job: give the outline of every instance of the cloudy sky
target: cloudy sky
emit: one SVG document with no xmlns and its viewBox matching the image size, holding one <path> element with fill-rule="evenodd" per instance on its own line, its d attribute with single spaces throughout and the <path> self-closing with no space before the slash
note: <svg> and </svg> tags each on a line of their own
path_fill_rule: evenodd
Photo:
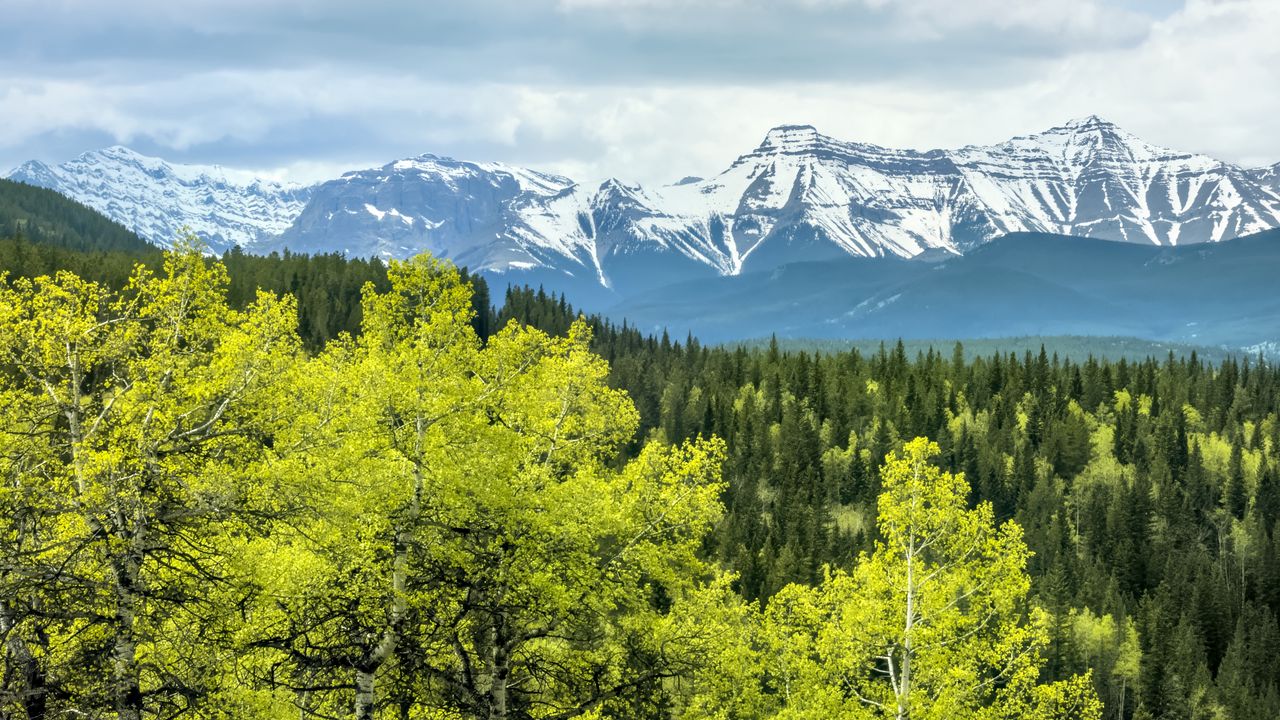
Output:
<svg viewBox="0 0 1280 720">
<path fill-rule="evenodd" d="M 424 152 L 528 165 L 590 180 L 611 176 L 650 183 L 717 173 L 779 123 L 808 123 L 835 137 L 917 149 L 988 143 L 1054 126 L 1072 117 L 1098 113 L 1154 143 L 1202 152 L 1249 166 L 1280 162 L 1280 2 L 1276 0 L 623 0 L 362 0 L 2 0 L 5 35 L 0 51 L 0 172 L 29 158 L 63 161 L 87 150 L 117 143 L 180 162 L 214 163 L 307 181 Z"/>
</svg>

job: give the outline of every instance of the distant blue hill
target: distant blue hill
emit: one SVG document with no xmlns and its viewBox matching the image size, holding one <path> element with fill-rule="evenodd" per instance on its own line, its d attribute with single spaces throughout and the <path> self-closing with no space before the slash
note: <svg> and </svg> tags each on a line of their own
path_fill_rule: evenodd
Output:
<svg viewBox="0 0 1280 720">
<path fill-rule="evenodd" d="M 999 238 L 965 255 L 936 262 L 890 258 L 853 258 L 787 265 L 771 271 L 667 286 L 611 305 L 606 314 L 650 331 L 665 328 L 678 337 L 689 331 L 708 343 L 777 335 L 784 338 L 833 339 L 912 338 L 989 338 L 1019 336 L 1122 336 L 1205 346 L 1247 347 L 1280 342 L 1280 230 L 1272 230 L 1220 243 L 1159 247 L 1038 233 L 1016 233 Z"/>
</svg>

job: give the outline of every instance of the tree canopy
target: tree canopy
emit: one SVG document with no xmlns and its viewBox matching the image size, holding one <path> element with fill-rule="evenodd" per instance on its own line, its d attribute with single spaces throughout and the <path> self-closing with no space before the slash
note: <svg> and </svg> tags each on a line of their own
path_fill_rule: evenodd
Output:
<svg viewBox="0 0 1280 720">
<path fill-rule="evenodd" d="M 29 254 L 22 244 L 23 268 L 1 282 L 0 367 L 0 633 L 4 713 L 17 718 L 79 713 L 97 717 L 716 717 L 1091 717 L 1122 718 L 1272 718 L 1280 711 L 1279 561 L 1280 370 L 1254 359 L 1110 361 L 1032 353 L 971 358 L 958 348 L 909 356 L 900 343 L 869 353 L 709 347 L 577 315 L 560 296 L 514 288 L 491 310 L 478 280 L 432 260 L 360 266 L 318 258 L 204 258 L 189 250 L 113 267 L 67 250 Z M 79 274 L 57 272 L 59 262 L 75 255 Z"/>
<path fill-rule="evenodd" d="M 825 718 L 963 719 L 968 718 L 1101 718 L 1102 706 L 1084 675 L 1053 683 L 1039 683 L 1049 634 L 1046 613 L 1027 602 L 1031 583 L 1025 567 L 1029 553 L 1019 527 L 1010 520 L 997 527 L 990 504 L 966 508 L 968 488 L 962 476 L 944 472 L 928 461 L 940 452 L 937 445 L 919 437 L 885 459 L 877 523 L 881 539 L 848 570 L 828 570 L 818 586 L 790 584 L 774 595 L 750 636 L 754 640 L 747 654 L 766 712 L 755 715 L 798 720 Z M 738 696 L 738 691 L 712 681 L 712 690 Z"/>
</svg>

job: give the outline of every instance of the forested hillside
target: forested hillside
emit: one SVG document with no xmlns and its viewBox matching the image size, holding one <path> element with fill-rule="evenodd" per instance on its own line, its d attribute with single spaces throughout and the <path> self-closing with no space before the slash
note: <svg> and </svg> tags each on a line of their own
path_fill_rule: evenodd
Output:
<svg viewBox="0 0 1280 720">
<path fill-rule="evenodd" d="M 715 533 L 734 533 L 722 479 L 728 451 L 711 435 L 670 443 L 661 432 L 641 441 L 641 415 L 628 394 L 607 384 L 610 365 L 591 351 L 592 331 L 585 320 L 567 326 L 561 336 L 511 323 L 482 337 L 476 323 L 473 288 L 450 266 L 425 258 L 389 266 L 386 291 L 369 282 L 362 292 L 361 335 L 328 343 L 320 352 L 304 352 L 298 335 L 295 299 L 262 291 L 241 310 L 229 303 L 227 269 L 190 247 L 166 255 L 162 267 L 139 267 L 122 289 L 114 290 L 68 273 L 12 280 L 0 291 L 0 631 L 3 632 L 2 706 L 6 715 L 38 719 L 66 715 L 136 720 L 177 716 L 246 718 L 1027 717 L 1100 718 L 1101 707 L 1085 673 L 1045 678 L 1053 615 L 1030 602 L 1029 554 L 1020 526 L 999 522 L 988 503 L 969 508 L 967 481 L 932 464 L 940 449 L 922 437 L 885 456 L 875 522 L 880 542 L 855 562 L 832 566 L 819 581 L 781 586 L 784 575 L 817 580 L 812 573 L 771 574 L 768 586 L 731 570 L 742 557 L 714 551 Z M 548 311 L 568 318 L 568 307 L 548 302 Z"/>
<path fill-rule="evenodd" d="M 527 289 L 509 289 L 499 309 L 449 266 L 423 260 L 393 266 L 300 256 L 212 261 L 192 252 L 146 259 L 153 271 L 129 271 L 129 254 L 89 255 L 19 242 L 2 299 L 0 627 L 4 642 L 3 711 L 13 717 L 98 717 L 697 718 L 942 717 L 1271 718 L 1280 714 L 1280 627 L 1280 370 L 1248 359 L 1067 360 L 1043 352 L 968 358 L 961 346 L 909 356 L 900 343 L 871 353 L 706 347 L 578 317 L 565 300 Z M 103 283 L 66 274 L 32 279 L 63 264 Z"/>
<path fill-rule="evenodd" d="M 666 327 L 682 336 L 690 331 L 705 342 L 737 341 L 774 333 L 783 338 L 866 339 L 991 338 L 1038 335 L 1139 337 L 1169 343 L 1242 348 L 1264 343 L 1280 335 L 1280 305 L 1273 292 L 1275 269 L 1280 263 L 1280 231 L 1269 230 L 1219 243 L 1196 243 L 1187 238 L 1173 247 L 1039 233 L 1009 233 L 957 257 L 945 254 L 924 259 L 842 258 L 787 264 L 772 270 L 675 284 L 620 300 L 606 314 L 655 333 Z"/>
<path fill-rule="evenodd" d="M 97 212 L 55 191 L 6 179 L 0 178 L 0 238 L 23 237 L 40 244 L 76 250 L 117 251 L 140 253 L 151 251 L 154 247 L 123 226 Z"/>
</svg>

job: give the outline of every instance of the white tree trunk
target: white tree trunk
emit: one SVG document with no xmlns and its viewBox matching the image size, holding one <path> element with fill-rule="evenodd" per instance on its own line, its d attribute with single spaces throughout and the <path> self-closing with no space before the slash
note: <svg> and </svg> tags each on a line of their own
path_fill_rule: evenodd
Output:
<svg viewBox="0 0 1280 720">
<path fill-rule="evenodd" d="M 356 683 L 355 716 L 356 720 L 373 720 L 376 702 L 375 683 L 376 669 L 361 669 L 356 671 Z"/>
<path fill-rule="evenodd" d="M 489 720 L 506 720 L 509 713 L 509 689 L 510 661 L 508 655 L 503 646 L 503 640 L 499 635 L 496 639 L 492 656 L 490 700 L 490 707 Z"/>
</svg>

